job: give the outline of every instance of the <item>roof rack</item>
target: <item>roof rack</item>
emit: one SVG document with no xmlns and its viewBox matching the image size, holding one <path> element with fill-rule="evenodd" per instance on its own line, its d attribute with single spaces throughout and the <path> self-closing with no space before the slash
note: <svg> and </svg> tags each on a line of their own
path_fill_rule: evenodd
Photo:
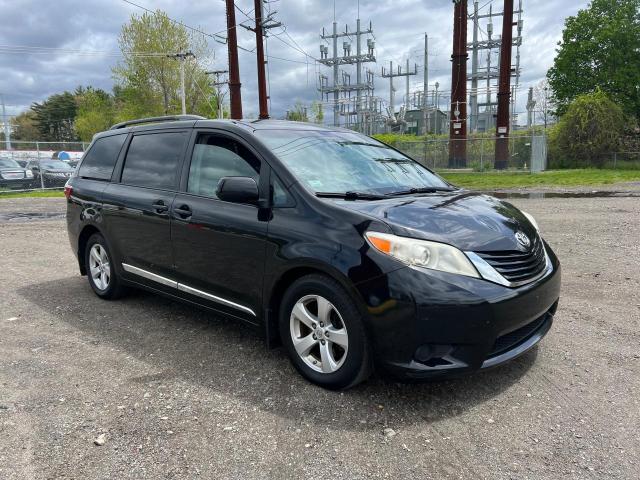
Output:
<svg viewBox="0 0 640 480">
<path fill-rule="evenodd" d="M 112 126 L 109 130 L 121 129 L 130 126 L 149 123 L 155 123 L 175 121 L 188 120 L 202 120 L 207 118 L 197 115 L 174 115 L 172 116 L 165 116 L 151 117 L 145 118 L 126 121 L 118 123 Z"/>
</svg>

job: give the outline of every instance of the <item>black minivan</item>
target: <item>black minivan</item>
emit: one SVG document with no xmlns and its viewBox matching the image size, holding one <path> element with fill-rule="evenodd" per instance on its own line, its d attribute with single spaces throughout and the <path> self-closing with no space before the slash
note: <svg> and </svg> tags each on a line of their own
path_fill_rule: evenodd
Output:
<svg viewBox="0 0 640 480">
<path fill-rule="evenodd" d="M 375 139 L 348 130 L 303 123 L 268 120 L 253 121 L 207 120 L 192 115 L 127 121 L 97 135 L 66 187 L 68 235 L 82 272 L 99 298 L 115 299 L 129 287 L 139 287 L 241 319 L 261 329 L 270 346 L 281 342 L 296 369 L 309 380 L 329 389 L 347 388 L 367 378 L 375 368 L 404 379 L 434 378 L 497 366 L 520 355 L 538 343 L 551 327 L 560 292 L 560 264 L 530 215 L 497 198 L 456 188 L 422 165 Z"/>
</svg>

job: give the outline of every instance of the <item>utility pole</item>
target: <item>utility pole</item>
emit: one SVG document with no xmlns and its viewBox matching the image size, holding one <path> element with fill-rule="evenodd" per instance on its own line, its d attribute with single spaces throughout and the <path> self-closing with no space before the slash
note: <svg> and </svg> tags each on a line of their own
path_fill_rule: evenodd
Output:
<svg viewBox="0 0 640 480">
<path fill-rule="evenodd" d="M 5 139 L 5 146 L 6 150 L 12 150 L 11 141 L 11 129 L 9 117 L 7 116 L 5 107 L 4 96 L 0 93 L 0 101 L 2 105 L 2 118 L 4 127 Z"/>
<path fill-rule="evenodd" d="M 533 97 L 533 87 L 529 88 L 528 96 L 528 100 L 526 105 L 527 111 L 527 128 L 531 130 L 533 123 L 533 114 L 535 107 L 536 103 Z"/>
<path fill-rule="evenodd" d="M 430 129 L 430 115 L 428 111 L 428 36 L 425 32 L 424 45 L 424 58 L 423 81 L 423 88 L 422 103 L 423 115 L 424 135 L 428 134 Z"/>
<path fill-rule="evenodd" d="M 223 96 L 219 87 L 228 84 L 227 80 L 220 81 L 220 75 L 228 72 L 228 70 L 217 70 L 215 71 L 206 71 L 205 74 L 208 75 L 213 75 L 215 78 L 213 85 L 216 89 L 217 100 L 218 114 L 218 119 L 223 119 L 223 104 L 222 100 Z"/>
<path fill-rule="evenodd" d="M 394 106 L 394 94 L 395 90 L 393 84 L 393 76 L 391 73 L 388 77 L 390 82 L 390 86 L 389 90 L 390 92 L 389 107 L 391 111 L 392 114 L 394 114 L 395 107 Z M 390 73 L 394 72 L 393 71 L 393 65 L 392 61 L 390 61 L 389 70 Z M 385 77 L 384 67 L 383 66 L 382 76 Z"/>
<path fill-rule="evenodd" d="M 185 76 L 185 63 L 186 59 L 190 57 L 195 58 L 195 55 L 190 51 L 187 52 L 174 54 L 175 55 L 168 55 L 168 57 L 176 59 L 180 61 L 180 78 L 181 88 L 180 86 L 181 94 L 181 110 L 183 115 L 186 115 L 186 99 Z"/>
<path fill-rule="evenodd" d="M 363 79 L 362 70 L 362 64 L 376 61 L 374 52 L 375 42 L 372 38 L 367 38 L 367 51 L 363 54 L 362 43 L 362 36 L 373 33 L 371 22 L 366 30 L 362 30 L 360 18 L 356 19 L 356 31 L 352 33 L 346 25 L 344 32 L 338 33 L 337 23 L 334 18 L 331 34 L 326 34 L 323 27 L 321 38 L 326 41 L 331 40 L 333 56 L 329 57 L 329 47 L 320 44 L 320 56 L 319 63 L 332 68 L 332 82 L 330 86 L 328 77 L 321 74 L 319 92 L 328 101 L 331 94 L 333 105 L 333 124 L 337 127 L 340 123 L 341 107 L 341 93 L 344 96 L 342 100 L 349 101 L 351 92 L 356 92 L 355 107 L 352 111 L 350 105 L 342 112 L 346 117 L 346 123 L 351 124 L 350 116 L 356 115 L 356 126 L 361 132 L 364 128 L 364 118 L 371 117 L 370 103 L 366 97 L 374 95 L 374 83 L 373 72 L 366 71 L 366 79 Z M 356 65 L 356 84 L 346 83 L 350 78 L 349 74 L 343 72 L 343 79 L 341 83 L 339 65 Z M 351 39 L 355 34 L 356 40 L 356 54 L 352 55 L 350 41 L 343 41 L 343 56 L 339 56 L 338 49 L 338 39 L 345 37 Z"/>
<path fill-rule="evenodd" d="M 237 43 L 237 36 L 235 14 L 235 6 L 233 0 L 226 0 L 227 39 L 228 52 L 229 74 L 230 113 L 231 119 L 242 119 L 241 83 L 240 80 Z"/>
<path fill-rule="evenodd" d="M 486 119 L 485 124 L 485 132 L 490 130 L 493 125 L 493 110 L 492 106 L 491 83 L 491 49 L 489 49 L 487 53 L 487 62 L 486 85 L 486 98 L 485 115 Z M 491 44 L 493 32 L 492 13 L 492 6 L 490 3 L 489 22 L 487 26 L 487 31 L 488 43 Z"/>
<path fill-rule="evenodd" d="M 514 129 L 517 125 L 516 121 L 517 117 L 516 113 L 517 95 L 519 87 L 520 77 L 520 48 L 522 40 L 522 33 L 523 25 L 522 14 L 523 10 L 522 5 L 522 0 L 518 0 L 519 3 L 517 12 L 518 16 L 517 22 L 513 24 L 517 26 L 517 33 L 515 41 L 513 42 L 516 46 L 516 52 L 515 71 L 512 71 L 515 77 L 515 84 L 513 87 L 511 99 L 511 115 L 512 129 Z"/>
<path fill-rule="evenodd" d="M 509 148 L 508 139 L 510 128 L 510 114 L 509 110 L 510 92 L 511 66 L 511 61 L 513 29 L 513 0 L 504 0 L 502 39 L 501 37 L 500 71 L 498 95 L 497 126 L 497 134 L 495 152 L 495 159 L 494 168 L 499 170 L 508 168 L 509 154 Z"/>
<path fill-rule="evenodd" d="M 454 28 L 453 39 L 451 96 L 450 115 L 449 168 L 466 167 L 467 111 L 467 27 L 467 0 L 454 0 Z"/>
<path fill-rule="evenodd" d="M 361 60 L 361 46 L 360 23 L 360 18 L 357 18 L 356 25 L 356 82 L 358 86 L 362 83 Z M 361 103 L 362 99 L 361 94 L 361 90 L 357 90 L 356 93 L 357 96 L 356 101 L 356 121 L 358 126 L 358 130 L 362 128 L 362 120 L 361 111 L 362 107 Z"/>
<path fill-rule="evenodd" d="M 256 53 L 257 61 L 258 86 L 259 102 L 259 119 L 267 119 L 269 118 L 267 98 L 267 92 L 265 66 L 263 38 L 262 11 L 262 0 L 254 0 L 255 16 Z"/>
<path fill-rule="evenodd" d="M 440 84 L 436 80 L 435 85 L 434 97 L 435 111 L 435 123 L 434 127 L 435 134 L 439 134 L 440 132 L 440 120 L 439 115 L 440 117 L 439 104 L 439 95 L 438 91 Z"/>
<path fill-rule="evenodd" d="M 546 84 L 543 89 L 544 91 L 544 103 L 543 108 L 544 108 L 543 112 L 544 128 L 545 136 L 548 124 L 548 87 Z"/>
<path fill-rule="evenodd" d="M 338 39 L 337 30 L 337 23 L 334 17 L 333 28 L 333 56 L 336 61 L 334 62 L 333 67 L 333 83 L 334 87 L 337 87 L 339 83 L 338 81 L 339 65 L 337 61 L 338 54 L 337 51 L 337 43 Z M 339 126 L 339 107 L 338 103 L 339 95 L 339 90 L 336 88 L 333 93 L 334 93 L 334 126 Z"/>
<path fill-rule="evenodd" d="M 258 83 L 259 105 L 259 119 L 269 119 L 268 106 L 269 97 L 267 91 L 267 87 L 265 67 L 266 63 L 264 53 L 264 41 L 265 31 L 283 25 L 279 22 L 273 22 L 272 17 L 276 12 L 271 12 L 265 19 L 263 16 L 263 4 L 265 0 L 254 0 L 255 20 L 255 24 L 254 28 L 249 27 L 241 24 L 246 29 L 254 32 L 256 36 L 256 49 L 257 69 Z"/>
<path fill-rule="evenodd" d="M 479 21 L 478 16 L 478 0 L 474 1 L 474 10 L 472 18 L 473 24 L 473 35 L 472 44 L 475 48 L 472 48 L 472 63 L 471 86 L 471 91 L 469 99 L 471 113 L 470 116 L 470 127 L 471 131 L 476 132 L 477 128 L 479 110 L 478 105 L 478 58 L 479 50 L 475 47 L 478 42 Z"/>
</svg>

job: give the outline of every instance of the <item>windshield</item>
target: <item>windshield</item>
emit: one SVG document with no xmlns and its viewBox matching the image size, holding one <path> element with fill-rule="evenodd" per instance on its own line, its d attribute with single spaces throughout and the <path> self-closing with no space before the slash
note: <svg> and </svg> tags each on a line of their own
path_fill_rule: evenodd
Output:
<svg viewBox="0 0 640 480">
<path fill-rule="evenodd" d="M 438 176 L 411 159 L 375 140 L 360 134 L 347 132 L 296 130 L 259 130 L 254 132 L 292 172 L 303 183 L 317 193 L 328 192 L 342 193 L 347 192 L 360 192 L 382 194 L 407 191 L 412 189 L 451 188 L 448 184 Z"/>
<path fill-rule="evenodd" d="M 1 159 L 0 157 L 0 167 L 5 168 L 21 168 L 19 164 L 14 160 L 10 159 Z"/>
<path fill-rule="evenodd" d="M 41 166 L 42 168 L 51 169 L 70 169 L 71 167 L 66 163 L 61 161 L 55 160 L 49 160 L 47 161 L 43 161 L 41 162 Z"/>
</svg>

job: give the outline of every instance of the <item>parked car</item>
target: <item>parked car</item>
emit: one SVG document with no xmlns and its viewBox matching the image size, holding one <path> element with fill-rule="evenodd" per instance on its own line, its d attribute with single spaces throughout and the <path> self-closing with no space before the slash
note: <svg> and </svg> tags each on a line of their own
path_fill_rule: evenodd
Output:
<svg viewBox="0 0 640 480">
<path fill-rule="evenodd" d="M 46 160 L 30 160 L 27 164 L 26 168 L 31 170 L 33 174 L 33 183 L 35 186 L 39 186 L 43 183 L 45 187 L 59 187 L 63 186 L 73 173 L 74 169 L 68 164 L 62 161 L 45 159 Z M 41 182 L 40 176 L 43 177 Z"/>
<path fill-rule="evenodd" d="M 86 274 L 93 291 L 103 299 L 116 299 L 129 287 L 139 287 L 241 319 L 261 330 L 271 346 L 280 340 L 296 369 L 307 379 L 329 389 L 347 388 L 367 378 L 374 368 L 406 380 L 439 377 L 494 367 L 517 357 L 536 345 L 550 329 L 560 293 L 560 263 L 529 214 L 491 196 L 459 189 L 400 152 L 376 140 L 348 130 L 282 121 L 212 121 L 190 115 L 125 122 L 97 135 L 65 189 L 69 238 L 82 274 Z"/>
<path fill-rule="evenodd" d="M 73 168 L 75 168 L 78 163 L 78 160 L 71 157 L 71 156 L 68 152 L 64 151 L 55 151 L 52 155 L 52 159 L 55 159 L 60 160 L 66 163 Z"/>
<path fill-rule="evenodd" d="M 33 175 L 32 171 L 24 168 L 15 160 L 7 158 L 0 158 L 0 188 L 20 189 L 29 187 L 33 180 Z"/>
</svg>

